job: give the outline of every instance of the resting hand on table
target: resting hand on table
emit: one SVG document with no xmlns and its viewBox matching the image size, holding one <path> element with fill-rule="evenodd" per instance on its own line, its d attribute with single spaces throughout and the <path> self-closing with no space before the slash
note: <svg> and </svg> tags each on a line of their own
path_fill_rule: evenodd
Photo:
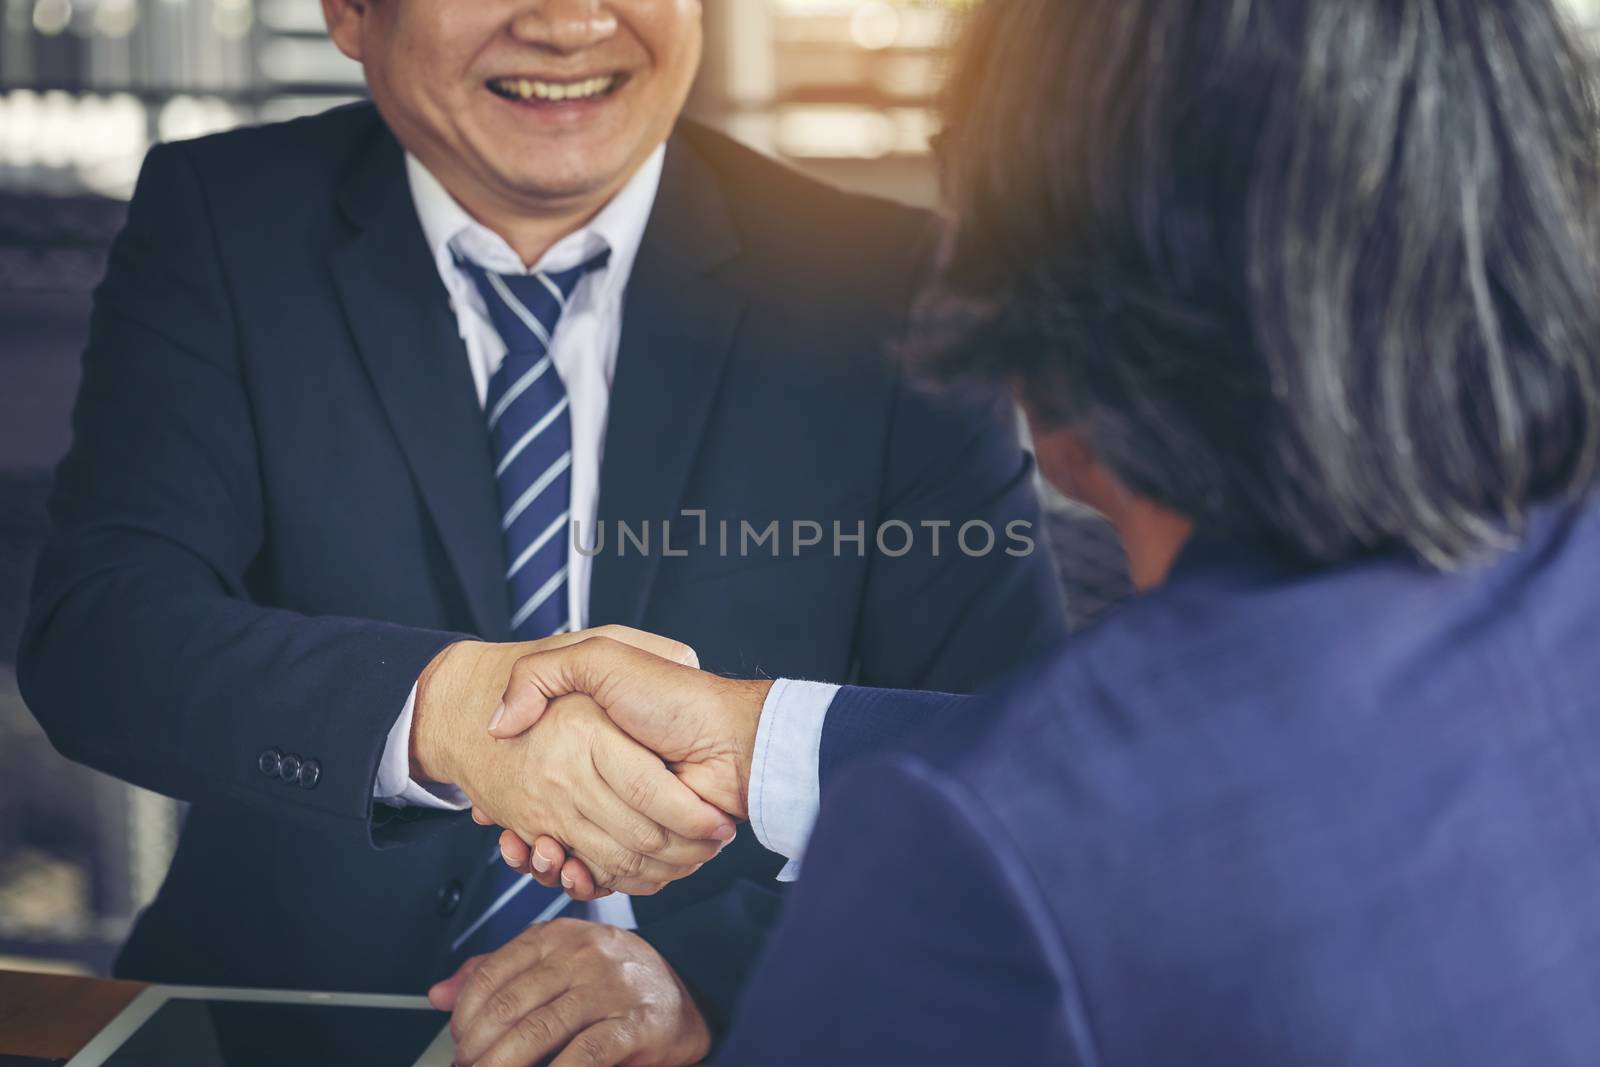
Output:
<svg viewBox="0 0 1600 1067">
<path fill-rule="evenodd" d="M 521 662 L 523 684 L 506 701 L 505 712 L 490 732 L 505 739 L 542 727 L 548 709 L 556 709 L 566 693 L 587 693 L 621 729 L 665 760 L 674 774 L 705 801 L 739 819 L 746 818 L 749 777 L 760 714 L 772 682 L 729 680 L 606 637 L 594 638 L 531 655 Z M 543 826 L 535 836 L 509 826 L 499 842 L 507 862 L 549 886 L 560 883 L 574 899 L 585 900 L 604 894 L 604 876 L 598 884 L 580 849 L 563 849 L 559 831 Z"/>
<path fill-rule="evenodd" d="M 456 785 L 472 802 L 477 821 L 501 825 L 528 838 L 552 834 L 597 877 L 600 885 L 644 895 L 692 872 L 715 855 L 734 832 L 733 821 L 678 780 L 660 758 L 625 733 L 588 698 L 577 694 L 550 703 L 536 687 L 529 654 L 598 640 L 572 634 L 542 642 L 513 645 L 455 644 L 439 656 L 419 681 L 412 737 L 413 776 Z M 523 732 L 528 718 L 519 712 L 517 736 L 495 738 L 484 730 L 488 708 L 503 702 L 508 709 L 525 706 L 524 692 L 537 693 L 541 712 L 549 706 L 536 728 Z M 604 643 L 652 656 L 626 642 L 640 643 L 680 660 L 695 661 L 687 647 L 635 631 L 609 627 Z"/>
<path fill-rule="evenodd" d="M 456 1044 L 456 1062 L 464 1067 L 528 1067 L 559 1051 L 551 1067 L 679 1067 L 701 1061 L 710 1049 L 710 1031 L 685 987 L 661 957 L 637 935 L 611 926 L 560 919 L 533 926 L 494 954 L 469 959 L 456 974 L 430 989 L 429 998 L 435 1008 L 452 1012 L 451 1031 Z"/>
</svg>

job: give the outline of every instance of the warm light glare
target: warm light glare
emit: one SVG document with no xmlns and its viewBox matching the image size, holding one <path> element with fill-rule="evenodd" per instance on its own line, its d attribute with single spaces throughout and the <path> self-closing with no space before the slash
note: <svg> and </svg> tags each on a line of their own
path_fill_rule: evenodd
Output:
<svg viewBox="0 0 1600 1067">
<path fill-rule="evenodd" d="M 901 19 L 899 11 L 892 5 L 881 0 L 872 0 L 859 5 L 852 14 L 850 22 L 851 37 L 859 47 L 869 50 L 882 50 L 897 44 L 901 30 Z"/>
<path fill-rule="evenodd" d="M 897 148 L 898 133 L 894 121 L 882 112 L 835 106 L 793 107 L 780 116 L 777 126 L 777 147 L 785 154 L 798 158 L 849 158 L 872 159 L 887 156 Z"/>
</svg>

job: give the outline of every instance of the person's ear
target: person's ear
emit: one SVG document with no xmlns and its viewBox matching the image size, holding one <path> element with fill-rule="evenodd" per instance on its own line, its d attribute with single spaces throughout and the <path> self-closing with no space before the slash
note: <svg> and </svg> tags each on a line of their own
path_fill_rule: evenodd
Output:
<svg viewBox="0 0 1600 1067">
<path fill-rule="evenodd" d="M 371 0 L 322 0 L 322 6 L 330 38 L 343 54 L 357 62 L 363 62 L 362 48 L 364 24 L 371 5 Z"/>
<path fill-rule="evenodd" d="M 1067 497 L 1099 512 L 1114 522 L 1130 504 L 1130 494 L 1097 455 L 1087 431 L 1081 423 L 1068 425 L 1043 418 L 1037 405 L 1033 403 L 1025 384 L 1020 379 L 1012 382 L 1012 391 L 1026 417 L 1033 451 L 1043 478 Z"/>
<path fill-rule="evenodd" d="M 1065 495 L 1109 516 L 1115 513 L 1126 493 L 1107 468 L 1099 461 L 1086 437 L 1076 428 L 1043 426 L 1030 418 L 1030 427 L 1035 455 L 1045 478 Z"/>
</svg>

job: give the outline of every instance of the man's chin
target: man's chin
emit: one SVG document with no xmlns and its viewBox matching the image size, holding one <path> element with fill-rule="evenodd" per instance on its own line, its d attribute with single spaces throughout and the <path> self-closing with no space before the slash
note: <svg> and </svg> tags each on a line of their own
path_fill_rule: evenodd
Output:
<svg viewBox="0 0 1600 1067">
<path fill-rule="evenodd" d="M 536 169 L 525 165 L 500 169 L 501 184 L 517 199 L 532 206 L 607 198 L 619 189 L 631 175 L 624 164 L 597 166 L 595 158 L 575 159 L 567 165 L 546 156 Z M 529 158 L 537 154 L 539 150 L 529 148 Z"/>
</svg>

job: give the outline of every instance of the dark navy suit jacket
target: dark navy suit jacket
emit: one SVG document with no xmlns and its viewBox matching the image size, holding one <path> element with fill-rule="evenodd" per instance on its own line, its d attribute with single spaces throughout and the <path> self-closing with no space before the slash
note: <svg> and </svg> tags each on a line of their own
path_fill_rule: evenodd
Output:
<svg viewBox="0 0 1600 1067">
<path fill-rule="evenodd" d="M 459 635 L 507 639 L 510 614 L 489 444 L 457 324 L 413 208 L 400 147 L 369 105 L 154 149 L 147 161 L 97 300 L 71 449 L 51 504 L 57 531 L 40 564 L 18 671 L 23 694 L 57 746 L 72 758 L 193 803 L 171 873 L 119 959 L 118 973 L 138 978 L 233 985 L 419 992 L 436 978 L 488 872 L 494 834 L 464 818 L 375 806 L 372 785 L 386 737 L 422 667 Z M 593 561 L 590 622 L 638 625 L 691 643 L 710 670 L 970 690 L 995 679 L 1060 634 L 1063 614 L 1046 556 L 971 558 L 924 538 L 904 557 L 877 552 L 870 531 L 879 522 L 1036 520 L 1030 465 L 998 409 L 920 392 L 882 342 L 900 332 L 930 241 L 926 214 L 829 189 L 688 123 L 669 142 L 661 187 L 628 287 L 598 503 L 612 546 Z M 643 933 L 676 965 L 716 1018 L 732 998 L 776 905 L 773 877 L 783 864 L 746 833 L 695 876 L 635 905 Z M 317 762 L 319 776 L 288 783 L 257 768 L 268 748 Z M 740 523 L 783 525 L 783 545 L 739 554 Z M 617 550 L 616 521 L 655 524 L 649 552 Z M 825 543 L 795 555 L 791 522 L 821 523 Z M 832 552 L 832 523 L 868 537 Z M 706 542 L 680 509 L 704 509 Z M 720 546 L 720 521 L 733 524 L 728 554 Z M 676 520 L 670 555 L 658 531 Z"/>
<path fill-rule="evenodd" d="M 887 737 L 942 711 L 949 729 L 898 753 L 853 762 L 828 787 L 801 876 L 719 1064 L 1079 1065 L 1593 1067 L 1600 1052 L 1600 508 L 1574 519 L 1543 512 L 1520 548 L 1481 567 L 1444 576 L 1392 557 L 1320 573 L 1301 573 L 1261 557 L 1192 545 L 1166 587 L 1130 605 L 989 700 L 844 690 L 832 710 Z"/>
</svg>

